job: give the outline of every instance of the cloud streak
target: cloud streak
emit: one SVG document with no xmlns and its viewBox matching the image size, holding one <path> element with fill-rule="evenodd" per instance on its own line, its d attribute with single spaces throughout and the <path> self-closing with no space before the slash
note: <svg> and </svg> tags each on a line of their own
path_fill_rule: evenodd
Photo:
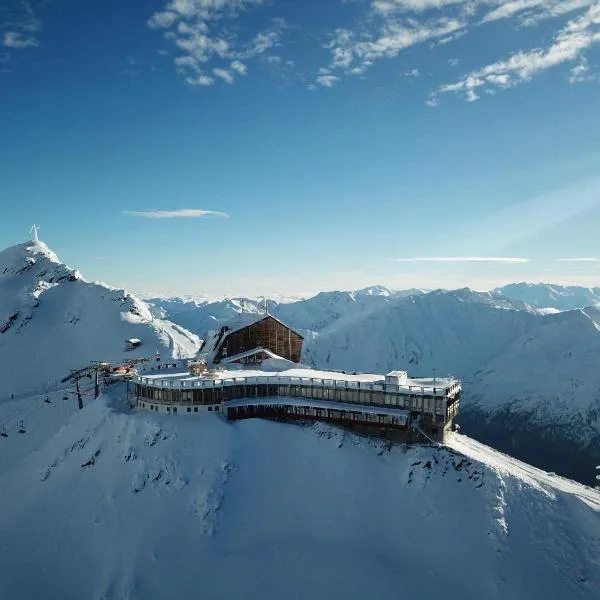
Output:
<svg viewBox="0 0 600 600">
<path fill-rule="evenodd" d="M 520 264 L 530 262 L 531 259 L 527 258 L 499 257 L 472 257 L 424 257 L 402 258 L 393 259 L 397 262 L 404 262 L 408 263 L 413 262 L 448 263 L 484 263 L 491 264 Z"/>
<path fill-rule="evenodd" d="M 574 258 L 560 258 L 556 260 L 559 262 L 580 262 L 584 263 L 595 262 L 599 262 L 600 260 L 599 258 L 593 257 L 576 257 Z"/>
<path fill-rule="evenodd" d="M 162 219 L 185 218 L 197 218 L 216 217 L 227 218 L 230 216 L 223 212 L 198 209 L 178 209 L 176 210 L 141 211 L 123 211 L 123 214 L 150 219 Z"/>
</svg>

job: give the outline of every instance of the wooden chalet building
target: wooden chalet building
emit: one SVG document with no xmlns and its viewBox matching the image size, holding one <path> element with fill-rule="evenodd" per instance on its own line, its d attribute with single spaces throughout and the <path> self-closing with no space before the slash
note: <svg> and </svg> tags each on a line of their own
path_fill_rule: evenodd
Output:
<svg viewBox="0 0 600 600">
<path fill-rule="evenodd" d="M 211 332 L 207 335 L 200 352 L 206 355 L 207 362 L 213 364 L 226 363 L 249 364 L 260 364 L 264 360 L 272 358 L 282 358 L 295 363 L 300 363 L 303 340 L 301 335 L 276 318 L 269 314 L 241 313 L 225 324 L 217 332 Z"/>
</svg>

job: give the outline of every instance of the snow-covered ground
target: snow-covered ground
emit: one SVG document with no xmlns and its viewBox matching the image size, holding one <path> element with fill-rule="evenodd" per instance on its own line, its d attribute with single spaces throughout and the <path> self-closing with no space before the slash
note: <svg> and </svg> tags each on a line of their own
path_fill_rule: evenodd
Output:
<svg viewBox="0 0 600 600">
<path fill-rule="evenodd" d="M 13 445 L 20 450 L 0 466 L 0 596 L 4 600 L 27 598 L 97 599 L 228 598 L 346 598 L 489 599 L 493 598 L 596 599 L 600 585 L 600 495 L 589 488 L 539 472 L 459 435 L 453 436 L 450 449 L 392 446 L 321 425 L 306 427 L 255 420 L 228 423 L 213 414 L 183 418 L 121 410 L 122 387 L 117 387 L 79 411 L 51 419 L 40 409 L 30 421 L 27 433 L 0 439 L 0 457 Z M 44 411 L 67 409 L 46 404 Z"/>
<path fill-rule="evenodd" d="M 28 242 L 0 251 L 0 398 L 33 390 L 56 387 L 57 383 L 73 369 L 85 366 L 92 360 L 119 362 L 124 359 L 151 356 L 158 350 L 164 358 L 194 355 L 199 345 L 198 336 L 166 320 L 154 317 L 146 304 L 124 291 L 85 281 L 80 273 L 62 264 L 54 253 L 42 242 Z M 125 339 L 137 338 L 143 342 L 135 351 L 125 352 Z"/>
</svg>

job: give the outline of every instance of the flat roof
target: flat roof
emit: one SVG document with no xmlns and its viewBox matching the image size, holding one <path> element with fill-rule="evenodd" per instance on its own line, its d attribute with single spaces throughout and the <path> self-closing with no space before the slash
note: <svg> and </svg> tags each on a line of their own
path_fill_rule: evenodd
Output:
<svg viewBox="0 0 600 600">
<path fill-rule="evenodd" d="M 265 380 L 272 378 L 316 379 L 318 380 L 343 381 L 353 384 L 375 384 L 385 386 L 385 375 L 377 374 L 319 370 L 300 366 L 293 368 L 278 370 L 266 370 L 248 367 L 235 368 L 230 365 L 226 368 L 219 369 L 199 375 L 194 375 L 187 371 L 178 370 L 153 372 L 143 372 L 138 375 L 151 384 L 155 381 L 164 381 L 169 383 L 182 382 L 186 386 L 194 387 L 195 382 L 199 383 L 211 380 L 228 380 L 254 378 Z M 432 393 L 434 387 L 438 393 L 443 391 L 452 386 L 459 383 L 456 378 L 435 378 L 431 377 L 421 378 L 408 378 L 395 387 L 408 390 L 412 388 L 423 388 L 424 393 Z"/>
</svg>

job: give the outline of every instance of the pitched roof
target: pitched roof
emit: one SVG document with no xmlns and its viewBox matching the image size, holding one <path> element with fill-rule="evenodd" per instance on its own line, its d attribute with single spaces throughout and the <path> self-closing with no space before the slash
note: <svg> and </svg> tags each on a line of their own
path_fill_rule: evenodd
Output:
<svg viewBox="0 0 600 600">
<path fill-rule="evenodd" d="M 272 359 L 276 359 L 289 362 L 291 364 L 296 364 L 276 354 L 268 349 L 261 347 L 257 347 L 238 354 L 223 358 L 220 362 L 225 363 L 230 363 L 253 355 L 261 352 L 265 354 Z"/>
<path fill-rule="evenodd" d="M 232 333 L 259 322 L 269 317 L 273 319 L 288 328 L 301 337 L 303 337 L 291 327 L 285 323 L 284 323 L 271 314 L 257 313 L 240 313 L 224 323 L 222 327 L 226 328 L 226 332 L 224 338 Z"/>
</svg>

